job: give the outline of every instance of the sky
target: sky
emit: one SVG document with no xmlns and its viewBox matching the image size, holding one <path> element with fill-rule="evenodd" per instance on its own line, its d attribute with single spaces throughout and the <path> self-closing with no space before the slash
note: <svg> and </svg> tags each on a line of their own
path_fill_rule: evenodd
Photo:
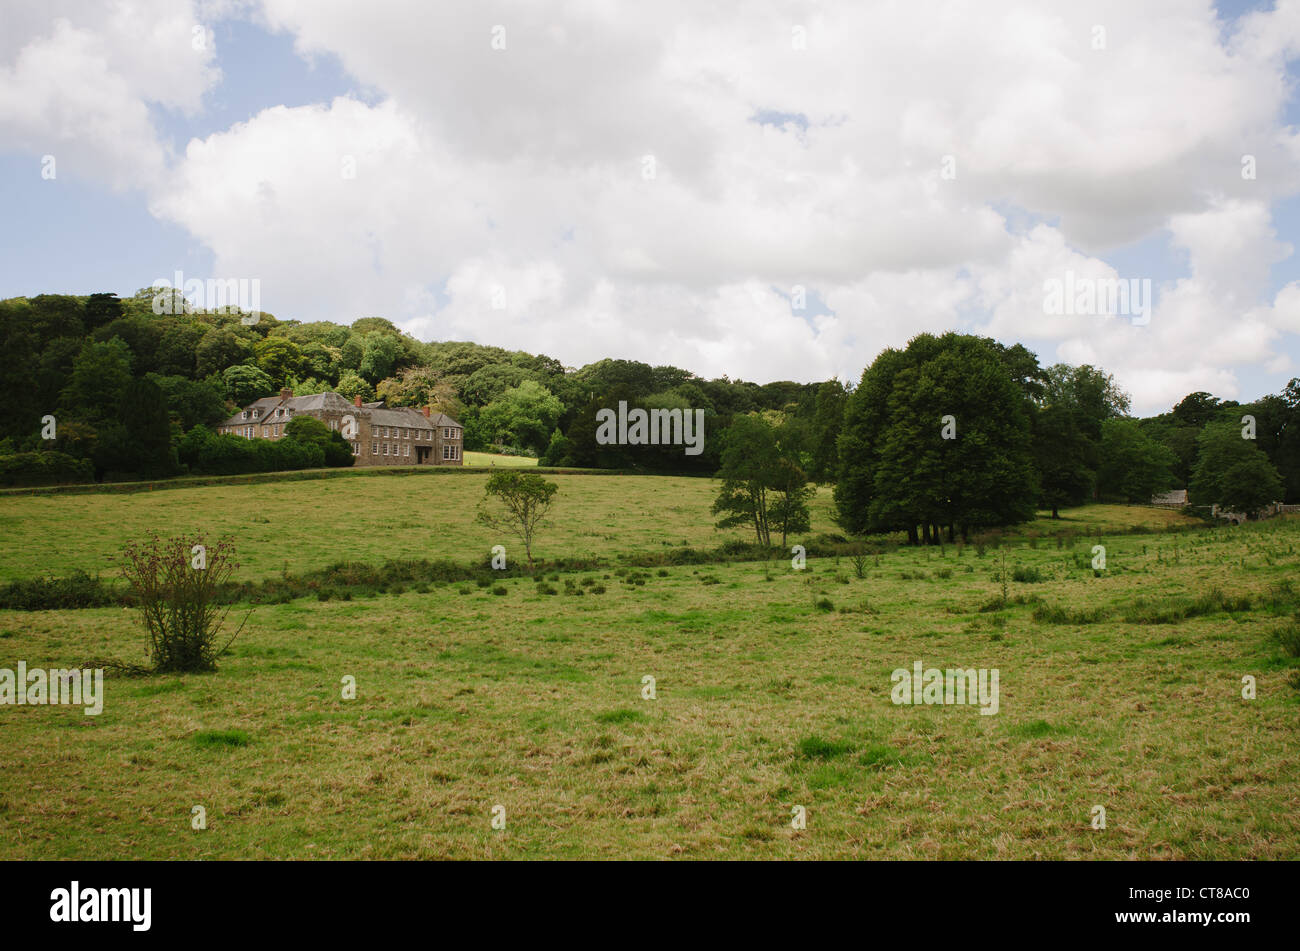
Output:
<svg viewBox="0 0 1300 951">
<path fill-rule="evenodd" d="M 610 356 L 751 381 L 856 379 L 877 353 L 923 332 L 958 330 L 1025 344 L 1044 362 L 1092 363 L 1113 373 L 1140 415 L 1161 412 L 1197 389 L 1242 402 L 1280 389 L 1300 371 L 1300 0 L 1118 0 L 692 2 L 331 0 L 7 0 L 0 8 L 0 298 L 41 293 L 132 292 L 163 278 L 256 280 L 262 309 L 282 319 L 338 321 L 381 315 L 421 340 L 466 340 L 550 355 L 573 367 Z M 1048 288 L 1117 280 L 1150 293 L 1151 308 L 1122 315 L 1052 311 Z"/>
</svg>

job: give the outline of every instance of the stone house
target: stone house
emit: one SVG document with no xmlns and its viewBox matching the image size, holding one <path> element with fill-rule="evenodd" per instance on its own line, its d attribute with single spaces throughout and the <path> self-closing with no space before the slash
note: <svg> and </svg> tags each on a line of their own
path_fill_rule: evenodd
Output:
<svg viewBox="0 0 1300 951">
<path fill-rule="evenodd" d="M 340 432 L 352 448 L 356 466 L 463 465 L 463 427 L 455 419 L 440 413 L 434 414 L 428 406 L 418 410 L 410 407 L 390 408 L 382 401 L 364 404 L 358 396 L 352 402 L 333 392 L 294 397 L 287 387 L 276 396 L 259 399 L 217 426 L 217 432 L 249 438 L 279 439 L 283 437 L 286 424 L 297 415 L 306 415 L 320 420 L 332 429 Z"/>
</svg>

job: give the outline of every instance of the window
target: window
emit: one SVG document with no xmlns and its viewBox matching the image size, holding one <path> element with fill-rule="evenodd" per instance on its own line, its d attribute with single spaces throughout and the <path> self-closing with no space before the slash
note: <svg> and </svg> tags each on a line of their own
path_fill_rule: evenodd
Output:
<svg viewBox="0 0 1300 951">
<path fill-rule="evenodd" d="M 356 442 L 351 443 L 352 451 L 353 456 L 360 456 L 360 444 Z"/>
<path fill-rule="evenodd" d="M 403 438 L 408 439 L 409 441 L 411 432 L 409 427 L 403 429 Z"/>
<path fill-rule="evenodd" d="M 246 420 L 249 418 L 249 412 L 246 410 L 241 413 L 241 419 Z"/>
<path fill-rule="evenodd" d="M 443 460 L 450 460 L 453 458 L 451 454 L 453 447 L 449 445 L 443 445 Z"/>
<path fill-rule="evenodd" d="M 404 447 L 404 451 L 403 455 L 406 457 L 410 457 L 410 450 L 411 448 L 409 444 L 405 444 Z"/>
<path fill-rule="evenodd" d="M 390 446 L 386 441 L 383 447 L 383 454 L 388 457 Z"/>
<path fill-rule="evenodd" d="M 377 441 L 373 441 L 372 444 L 372 455 L 378 455 L 379 449 L 379 445 Z"/>
<path fill-rule="evenodd" d="M 330 421 L 330 426 L 331 430 L 338 431 L 338 420 L 332 419 Z"/>
<path fill-rule="evenodd" d="M 261 411 L 256 409 L 252 411 L 252 416 L 254 420 L 258 419 L 260 412 Z"/>
</svg>

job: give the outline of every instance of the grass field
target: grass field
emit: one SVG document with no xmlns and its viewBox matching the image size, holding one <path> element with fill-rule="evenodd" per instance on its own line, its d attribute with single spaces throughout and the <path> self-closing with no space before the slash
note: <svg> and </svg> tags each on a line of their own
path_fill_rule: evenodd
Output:
<svg viewBox="0 0 1300 951">
<path fill-rule="evenodd" d="M 849 558 L 819 558 L 811 541 L 805 571 L 787 559 L 655 569 L 625 568 L 439 586 L 363 598 L 259 605 L 215 675 L 106 677 L 104 713 L 91 718 L 75 707 L 0 706 L 0 858 L 342 858 L 1300 858 L 1300 770 L 1296 770 L 1299 663 L 1273 637 L 1294 624 L 1300 519 L 1164 533 L 1191 523 L 1170 511 L 1092 506 L 1031 524 L 1002 548 L 899 549 L 868 557 L 860 579 Z M 5 578 L 103 567 L 104 556 L 145 529 L 231 531 L 251 576 L 346 558 L 431 553 L 472 561 L 493 541 L 470 521 L 485 475 L 421 479 L 361 479 L 103 496 L 27 497 L 0 500 Z M 708 480 L 563 476 L 555 527 L 542 537 L 543 555 L 615 554 L 744 537 L 710 529 Z M 0 614 L 0 667 L 73 667 L 94 656 L 142 661 L 142 636 L 130 611 L 118 608 Z M 1000 670 L 1000 711 L 984 717 L 974 705 L 893 705 L 891 670 L 932 665 Z M 825 493 L 817 499 L 813 534 L 834 531 Z M 1106 571 L 1088 566 L 1098 540 L 1106 546 Z M 1242 676 L 1257 677 L 1257 699 L 1242 699 Z M 342 678 L 356 677 L 357 699 L 341 699 Z M 208 828 L 191 829 L 192 807 L 205 808 Z M 1106 807 L 1106 829 L 1090 827 L 1093 806 Z M 807 829 L 791 828 L 793 807 L 806 807 Z M 642 699 L 644 676 L 655 677 L 657 699 Z M 506 829 L 491 828 L 495 805 L 505 807 Z"/>
<path fill-rule="evenodd" d="M 531 457 L 515 456 L 469 451 L 464 451 L 464 464 L 468 466 L 529 467 L 534 467 L 538 465 L 538 458 Z"/>
</svg>

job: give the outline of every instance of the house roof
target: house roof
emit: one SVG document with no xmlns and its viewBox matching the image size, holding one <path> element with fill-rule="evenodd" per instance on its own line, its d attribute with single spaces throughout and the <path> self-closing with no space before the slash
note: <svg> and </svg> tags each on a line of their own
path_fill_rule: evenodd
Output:
<svg viewBox="0 0 1300 951">
<path fill-rule="evenodd" d="M 1152 504 L 1187 504 L 1188 500 L 1188 489 L 1176 489 L 1152 497 Z"/>
<path fill-rule="evenodd" d="M 349 411 L 366 418 L 374 425 L 418 428 L 441 427 L 461 427 L 458 422 L 445 414 L 438 413 L 426 418 L 421 410 L 410 407 L 388 408 L 384 402 L 364 403 L 359 407 L 333 391 L 315 394 L 284 398 L 279 395 L 258 399 L 219 425 L 223 426 L 260 425 L 274 418 L 274 411 L 281 408 L 290 410 L 292 415 L 300 412 Z M 242 413 L 259 410 L 257 419 L 244 419 Z"/>
</svg>

